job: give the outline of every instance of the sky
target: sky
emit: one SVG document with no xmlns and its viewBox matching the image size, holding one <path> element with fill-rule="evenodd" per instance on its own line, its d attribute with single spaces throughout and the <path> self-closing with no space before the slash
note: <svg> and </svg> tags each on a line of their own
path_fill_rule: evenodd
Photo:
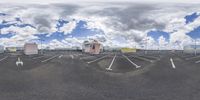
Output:
<svg viewBox="0 0 200 100">
<path fill-rule="evenodd" d="M 22 46 L 28 42 L 35 42 L 39 44 L 42 42 L 44 48 L 64 48 L 81 47 L 83 42 L 83 41 L 93 39 L 97 40 L 102 43 L 106 47 L 130 47 L 154 49 L 183 49 L 184 46 L 194 44 L 195 39 L 199 45 L 200 43 L 200 0 L 172 0 L 174 1 L 164 0 L 160 1 L 156 0 L 127 0 L 122 2 L 122 0 L 110 0 L 112 1 L 104 0 L 73 0 L 73 2 L 70 0 L 31 0 L 27 1 L 21 0 L 2 0 L 0 3 L 0 44 L 6 47 L 11 46 Z"/>
<path fill-rule="evenodd" d="M 177 3 L 199 3 L 200 1 L 200 0 L 170 0 L 172 1 L 168 0 L 3 0 L 1 1 L 0 2 L 1 3 L 24 3 L 28 4 L 26 3 L 30 4 L 35 3 L 39 4 L 43 4 L 58 3 L 69 3 L 84 2 L 139 2 L 146 3 L 157 2 L 166 3 L 164 2 L 170 3 L 168 2 Z"/>
</svg>

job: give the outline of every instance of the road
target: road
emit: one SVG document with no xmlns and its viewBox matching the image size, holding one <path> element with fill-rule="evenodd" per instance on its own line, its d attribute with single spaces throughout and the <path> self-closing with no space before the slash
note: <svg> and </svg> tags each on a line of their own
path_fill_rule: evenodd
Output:
<svg viewBox="0 0 200 100">
<path fill-rule="evenodd" d="M 1 100 L 199 100 L 200 96 L 200 69 L 199 64 L 193 63 L 182 58 L 174 54 L 168 53 L 170 54 L 164 54 L 161 59 L 156 61 L 153 63 L 143 61 L 139 61 L 138 59 L 131 58 L 131 56 L 126 55 L 129 59 L 135 63 L 142 65 L 142 68 L 137 69 L 125 58 L 121 55 L 117 55 L 115 60 L 112 66 L 113 70 L 109 71 L 105 69 L 109 66 L 114 56 L 115 55 L 110 55 L 103 59 L 93 62 L 90 64 L 86 63 L 89 61 L 93 61 L 106 55 L 94 57 L 84 57 L 90 59 L 80 59 L 80 57 L 76 57 L 73 59 L 69 56 L 63 55 L 61 59 L 58 57 L 44 63 L 40 61 L 53 57 L 54 55 L 43 58 L 34 59 L 20 56 L 25 65 L 22 67 L 16 67 L 14 62 L 17 57 L 12 57 L 10 56 L 6 59 L 0 62 L 0 96 Z M 172 58 L 175 66 L 173 69 L 170 58 Z"/>
</svg>

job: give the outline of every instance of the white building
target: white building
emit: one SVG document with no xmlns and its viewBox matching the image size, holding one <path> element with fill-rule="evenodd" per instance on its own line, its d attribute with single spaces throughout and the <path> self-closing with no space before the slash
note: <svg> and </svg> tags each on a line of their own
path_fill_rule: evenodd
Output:
<svg viewBox="0 0 200 100">
<path fill-rule="evenodd" d="M 24 48 L 24 54 L 27 55 L 31 55 L 38 54 L 38 45 L 35 43 L 25 43 Z"/>
<path fill-rule="evenodd" d="M 196 49 L 196 53 L 200 54 L 200 45 L 195 45 L 197 46 L 193 45 L 186 45 L 188 46 L 184 46 L 183 50 L 184 48 L 183 52 L 185 53 L 189 53 L 190 54 L 195 53 L 195 47 Z"/>
<path fill-rule="evenodd" d="M 90 41 L 84 41 L 82 48 L 82 51 L 86 53 L 95 54 L 99 54 L 101 52 L 102 46 L 98 41 L 94 40 Z"/>
</svg>

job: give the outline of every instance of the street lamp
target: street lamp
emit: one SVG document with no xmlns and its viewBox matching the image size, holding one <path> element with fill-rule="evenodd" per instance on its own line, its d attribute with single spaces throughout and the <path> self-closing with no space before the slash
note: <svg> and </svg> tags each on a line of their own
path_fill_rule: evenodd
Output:
<svg viewBox="0 0 200 100">
<path fill-rule="evenodd" d="M 41 54 L 43 54 L 43 45 L 42 44 L 44 40 L 43 39 L 39 39 L 41 44 Z"/>
<path fill-rule="evenodd" d="M 197 55 L 197 51 L 196 48 L 197 50 L 196 42 L 196 38 L 195 40 L 195 56 Z"/>
<path fill-rule="evenodd" d="M 148 42 L 149 39 L 148 38 L 144 40 L 146 41 L 145 44 L 145 54 L 147 54 L 147 50 Z"/>
</svg>

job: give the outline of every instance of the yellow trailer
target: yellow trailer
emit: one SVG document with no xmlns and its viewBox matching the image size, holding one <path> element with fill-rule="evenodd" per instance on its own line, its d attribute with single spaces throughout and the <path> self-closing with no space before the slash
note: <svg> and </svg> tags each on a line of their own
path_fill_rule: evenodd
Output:
<svg viewBox="0 0 200 100">
<path fill-rule="evenodd" d="M 121 52 L 124 53 L 133 53 L 137 51 L 137 49 L 135 48 L 121 48 Z"/>
<path fill-rule="evenodd" d="M 8 52 L 16 52 L 17 50 L 17 48 L 15 47 L 8 47 L 6 48 Z"/>
</svg>

